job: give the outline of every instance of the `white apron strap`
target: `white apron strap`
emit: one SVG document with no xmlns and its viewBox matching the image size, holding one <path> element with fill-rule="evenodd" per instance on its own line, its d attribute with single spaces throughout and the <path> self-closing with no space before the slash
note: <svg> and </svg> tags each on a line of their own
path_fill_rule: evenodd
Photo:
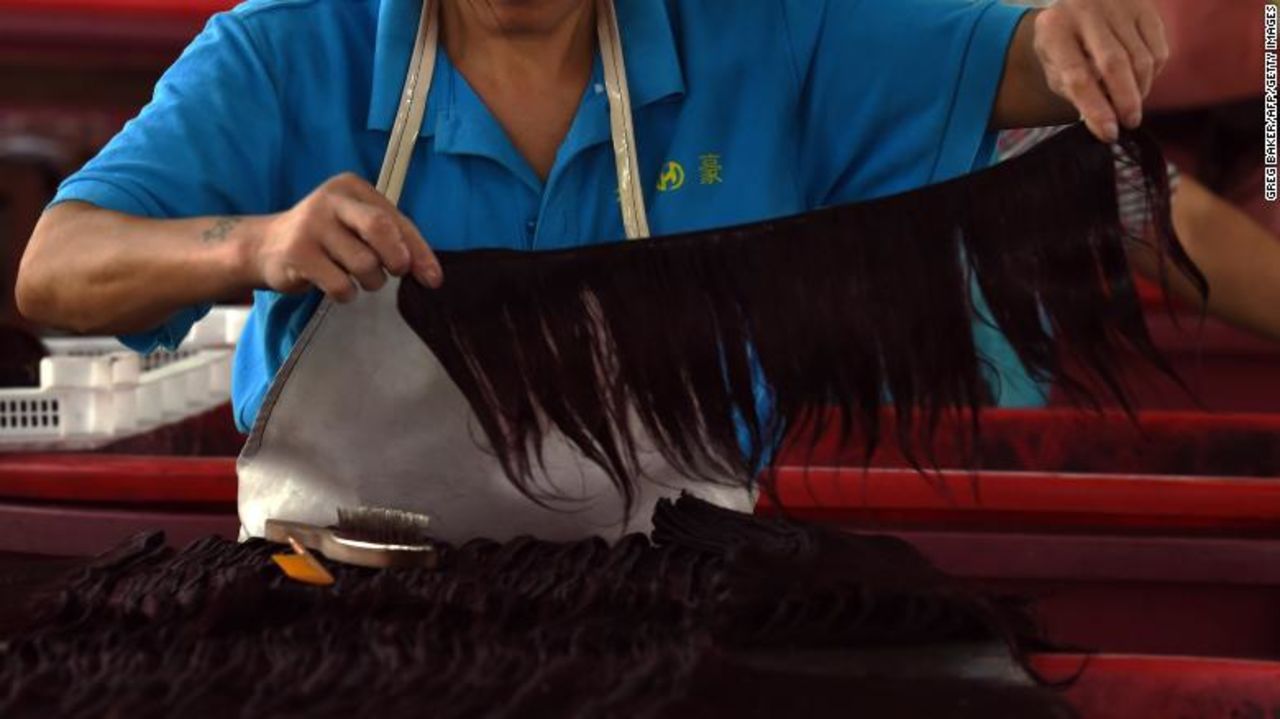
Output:
<svg viewBox="0 0 1280 719">
<path fill-rule="evenodd" d="M 597 0 L 598 35 L 610 111 L 612 142 L 614 150 L 620 202 L 626 237 L 631 240 L 648 238 L 650 234 L 643 192 L 643 183 L 638 173 L 639 168 L 631 103 L 619 26 L 613 0 Z"/>
<path fill-rule="evenodd" d="M 391 133 L 385 157 L 377 183 L 377 189 L 394 204 L 398 205 L 425 114 L 426 105 L 434 74 L 439 39 L 438 5 L 441 0 L 424 0 L 411 59 L 400 102 Z"/>
<path fill-rule="evenodd" d="M 598 38 L 610 111 L 612 140 L 623 224 L 628 239 L 642 239 L 650 236 L 642 182 L 638 174 L 638 162 L 633 119 L 619 24 L 612 0 L 596 0 Z M 433 79 L 439 43 L 439 0 L 424 0 L 412 55 L 400 102 L 377 185 L 378 190 L 398 205 L 425 114 L 427 99 Z"/>
</svg>

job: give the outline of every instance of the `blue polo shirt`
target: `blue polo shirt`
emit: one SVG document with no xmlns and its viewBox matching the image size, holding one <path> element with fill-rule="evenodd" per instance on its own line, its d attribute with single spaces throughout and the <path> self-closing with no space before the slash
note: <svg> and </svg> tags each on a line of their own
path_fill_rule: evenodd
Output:
<svg viewBox="0 0 1280 719">
<path fill-rule="evenodd" d="M 746 222 L 903 191 L 972 171 L 988 162 L 994 138 L 986 129 L 1013 30 L 1023 11 L 988 0 L 616 0 L 633 103 L 640 165 L 653 232 L 663 234 Z M 288 209 L 327 179 L 345 171 L 376 179 L 410 56 L 420 0 L 253 0 L 214 18 L 157 85 L 153 100 L 101 153 L 62 185 L 54 202 L 78 200 L 126 213 L 159 218 L 269 213 Z M 401 207 L 437 249 L 503 248 L 541 250 L 623 239 L 600 60 L 546 182 L 534 172 L 442 49 Z M 289 296 L 259 290 L 236 357 L 232 396 L 240 428 L 250 427 L 272 379 L 319 301 L 318 293 Z M 979 344 L 1000 371 L 997 383 L 1002 404 L 1034 404 L 1041 398 L 999 333 L 978 321 Z M 140 352 L 176 344 L 207 307 L 181 311 L 159 328 L 124 340 Z"/>
</svg>

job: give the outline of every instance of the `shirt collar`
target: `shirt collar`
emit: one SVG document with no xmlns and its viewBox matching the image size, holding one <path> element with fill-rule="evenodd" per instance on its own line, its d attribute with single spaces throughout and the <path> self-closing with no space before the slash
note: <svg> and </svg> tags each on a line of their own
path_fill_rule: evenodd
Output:
<svg viewBox="0 0 1280 719">
<path fill-rule="evenodd" d="M 670 97 L 683 95 L 685 91 L 684 77 L 665 0 L 614 0 L 621 30 L 629 84 L 634 107 L 642 107 Z M 394 121 L 411 55 L 421 9 L 421 0 L 382 0 L 379 10 L 373 68 L 372 93 L 366 127 L 373 130 L 389 131 Z M 437 67 L 437 77 L 428 95 L 428 105 L 422 133 L 425 137 L 434 134 L 438 118 L 445 109 L 441 105 L 449 101 L 449 93 L 441 92 L 440 72 L 444 65 Z"/>
</svg>

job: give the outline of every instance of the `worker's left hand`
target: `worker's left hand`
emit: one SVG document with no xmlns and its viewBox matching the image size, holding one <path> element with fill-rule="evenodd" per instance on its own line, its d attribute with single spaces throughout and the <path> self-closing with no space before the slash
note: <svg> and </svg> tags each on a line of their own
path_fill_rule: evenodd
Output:
<svg viewBox="0 0 1280 719">
<path fill-rule="evenodd" d="M 1050 88 L 1073 104 L 1091 131 L 1103 141 L 1117 140 L 1120 125 L 1133 129 L 1141 123 L 1143 101 L 1150 91 L 1152 83 L 1169 57 L 1164 25 L 1152 0 L 1059 0 L 1055 5 L 1040 12 L 1035 19 L 1035 48 Z"/>
</svg>

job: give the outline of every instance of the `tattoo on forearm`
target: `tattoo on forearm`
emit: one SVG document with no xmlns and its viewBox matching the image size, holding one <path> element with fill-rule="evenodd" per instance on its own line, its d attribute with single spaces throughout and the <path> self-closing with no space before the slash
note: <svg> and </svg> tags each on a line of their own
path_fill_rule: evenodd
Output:
<svg viewBox="0 0 1280 719">
<path fill-rule="evenodd" d="M 207 244 L 217 243 L 226 239 L 234 228 L 242 221 L 239 217 L 224 217 L 217 220 L 213 226 L 205 230 L 202 234 L 202 241 Z"/>
</svg>

